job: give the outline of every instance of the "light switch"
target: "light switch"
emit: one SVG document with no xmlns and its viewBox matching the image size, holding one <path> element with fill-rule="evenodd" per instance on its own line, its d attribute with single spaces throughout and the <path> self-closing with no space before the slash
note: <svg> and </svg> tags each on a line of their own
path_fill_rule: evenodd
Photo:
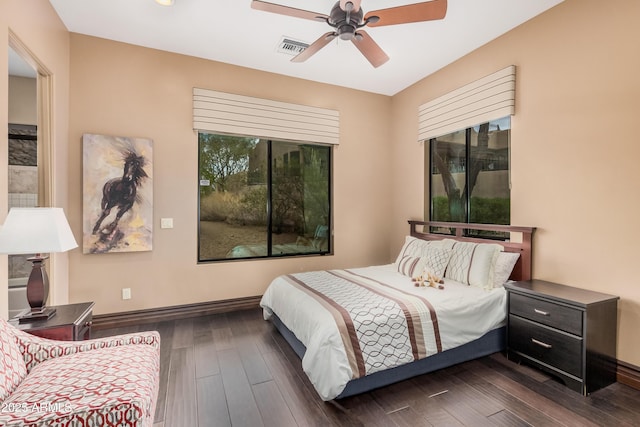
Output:
<svg viewBox="0 0 640 427">
<path fill-rule="evenodd" d="M 168 229 L 173 228 L 173 218 L 161 218 L 161 228 L 164 229 Z"/>
</svg>

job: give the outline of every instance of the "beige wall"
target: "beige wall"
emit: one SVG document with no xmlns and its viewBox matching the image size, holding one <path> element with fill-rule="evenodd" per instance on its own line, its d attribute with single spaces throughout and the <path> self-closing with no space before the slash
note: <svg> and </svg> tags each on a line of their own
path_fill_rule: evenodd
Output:
<svg viewBox="0 0 640 427">
<path fill-rule="evenodd" d="M 52 161 L 52 204 L 59 207 L 67 208 L 67 147 L 68 133 L 69 35 L 66 29 L 47 0 L 29 0 L 28 4 L 23 0 L 1 0 L 0 5 L 0 222 L 4 222 L 8 204 L 7 142 L 8 104 L 8 50 L 10 33 L 30 53 L 34 64 L 41 71 L 52 75 L 53 81 L 51 105 L 54 112 L 52 124 L 53 134 L 52 148 L 54 153 Z M 66 303 L 68 292 L 68 257 L 64 254 L 53 257 L 50 272 L 52 286 L 50 302 L 57 303 Z M 7 317 L 7 257 L 3 254 L 0 258 L 0 317 Z"/>
<path fill-rule="evenodd" d="M 518 73 L 516 114 L 512 121 L 512 224 L 538 226 L 534 242 L 534 277 L 619 295 L 619 359 L 640 366 L 640 346 L 634 336 L 640 321 L 640 292 L 634 269 L 640 232 L 634 225 L 640 205 L 640 169 L 634 164 L 640 156 L 640 145 L 634 140 L 640 104 L 640 57 L 636 52 L 640 31 L 634 19 L 640 15 L 640 3 L 634 0 L 569 0 L 390 98 L 72 34 L 70 70 L 73 86 L 68 88 L 68 36 L 45 0 L 31 0 L 29 9 L 19 0 L 0 2 L 0 46 L 6 46 L 9 27 L 56 76 L 55 185 L 57 205 L 66 207 L 74 233 L 81 234 L 82 168 L 81 136 L 85 132 L 147 137 L 154 139 L 154 250 L 149 253 L 82 255 L 80 250 L 71 251 L 70 301 L 95 300 L 97 314 L 261 294 L 274 275 L 299 270 L 364 265 L 391 261 L 401 244 L 409 218 L 423 219 L 424 187 L 423 147 L 417 141 L 417 107 L 426 101 L 513 63 Z M 335 150 L 334 191 L 336 256 L 196 265 L 197 202 L 196 135 L 191 129 L 191 88 L 195 86 L 340 110 L 342 145 Z M 6 146 L 7 105 L 5 91 L 0 92 L 0 145 Z M 6 313 L 6 258 L 0 258 L 0 309 Z M 174 217 L 175 229 L 163 230 L 158 227 L 159 217 Z M 120 301 L 120 287 L 132 287 L 133 300 Z M 6 76 L 6 47 L 0 50 L 0 75 Z M 6 174 L 0 174 L 0 194 L 6 194 Z M 0 197 L 0 212 L 6 211 L 6 197 Z M 6 164 L 6 150 L 0 150 L 0 164 Z"/>
<path fill-rule="evenodd" d="M 392 219 L 421 218 L 423 206 L 423 176 L 422 147 L 417 143 L 416 112 L 419 105 L 450 90 L 511 64 L 517 65 L 516 113 L 512 120 L 512 224 L 538 227 L 534 240 L 534 277 L 621 296 L 619 312 L 618 358 L 640 366 L 640 342 L 636 339 L 640 322 L 640 287 L 636 268 L 639 256 L 640 229 L 637 225 L 640 208 L 640 169 L 637 164 L 640 154 L 637 125 L 640 114 L 640 57 L 638 53 L 640 2 L 633 0 L 567 0 L 555 8 L 521 26 L 393 97 L 392 117 L 393 165 Z M 406 228 L 395 220 L 391 238 L 391 253 L 399 249 Z"/>
<path fill-rule="evenodd" d="M 37 125 L 37 107 L 36 103 L 37 97 L 37 82 L 35 78 L 31 78 L 16 76 L 9 76 L 8 103 L 8 123 L 16 124 Z"/>
<path fill-rule="evenodd" d="M 386 199 L 390 191 L 388 158 L 391 148 L 388 116 L 391 104 L 389 97 L 341 88 L 85 36 L 71 34 L 70 146 L 69 193 L 71 202 L 69 216 L 73 231 L 79 236 L 82 231 L 82 133 L 90 133 L 151 138 L 154 142 L 154 228 L 153 251 L 144 253 L 122 253 L 83 255 L 79 249 L 71 253 L 70 296 L 71 301 L 96 301 L 95 313 L 106 313 L 259 295 L 277 274 L 311 269 L 358 266 L 387 262 L 390 242 L 386 231 L 390 216 L 390 209 Z M 334 150 L 334 191 L 335 256 L 271 260 L 196 264 L 198 203 L 197 135 L 192 129 L 192 87 L 198 87 L 338 110 L 340 114 L 341 145 Z M 162 217 L 174 218 L 174 229 L 161 229 L 158 224 Z M 132 300 L 121 301 L 122 287 L 132 288 Z"/>
</svg>

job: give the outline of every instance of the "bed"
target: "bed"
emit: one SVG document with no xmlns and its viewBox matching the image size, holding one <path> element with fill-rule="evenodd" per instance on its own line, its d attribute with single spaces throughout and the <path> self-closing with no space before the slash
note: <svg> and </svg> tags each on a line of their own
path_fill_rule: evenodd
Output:
<svg viewBox="0 0 640 427">
<path fill-rule="evenodd" d="M 525 280 L 531 278 L 531 240 L 534 228 L 525 227 L 409 221 L 410 231 L 394 263 L 370 267 L 308 272 L 280 276 L 272 281 L 261 300 L 264 317 L 272 322 L 302 360 L 303 368 L 322 400 L 339 399 L 469 360 L 505 350 L 506 293 L 502 285 L 508 280 Z M 495 240 L 496 233 L 507 233 L 511 238 L 506 241 Z M 427 272 L 442 281 L 426 282 Z"/>
</svg>

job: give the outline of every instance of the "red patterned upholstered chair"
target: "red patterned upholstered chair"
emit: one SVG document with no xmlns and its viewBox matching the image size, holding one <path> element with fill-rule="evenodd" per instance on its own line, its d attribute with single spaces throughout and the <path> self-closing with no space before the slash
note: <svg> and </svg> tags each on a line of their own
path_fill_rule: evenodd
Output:
<svg viewBox="0 0 640 427">
<path fill-rule="evenodd" d="M 0 318 L 0 426 L 152 426 L 159 384 L 159 366 L 160 336 L 155 331 L 73 342 L 48 340 L 21 332 Z"/>
</svg>

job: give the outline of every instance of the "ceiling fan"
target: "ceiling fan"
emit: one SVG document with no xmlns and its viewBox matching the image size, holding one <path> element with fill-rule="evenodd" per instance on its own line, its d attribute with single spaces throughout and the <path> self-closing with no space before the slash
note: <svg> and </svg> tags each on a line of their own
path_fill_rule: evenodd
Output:
<svg viewBox="0 0 640 427">
<path fill-rule="evenodd" d="M 447 9 L 447 0 L 435 0 L 378 10 L 365 13 L 360 6 L 361 0 L 340 0 L 336 2 L 328 15 L 271 3 L 259 0 L 253 0 L 251 5 L 253 9 L 317 21 L 325 22 L 334 29 L 324 34 L 310 45 L 303 51 L 293 58 L 291 62 L 303 62 L 312 56 L 338 36 L 341 40 L 350 40 L 374 67 L 378 67 L 388 61 L 389 57 L 362 28 L 366 26 L 371 27 L 383 26 L 444 19 Z"/>
</svg>

